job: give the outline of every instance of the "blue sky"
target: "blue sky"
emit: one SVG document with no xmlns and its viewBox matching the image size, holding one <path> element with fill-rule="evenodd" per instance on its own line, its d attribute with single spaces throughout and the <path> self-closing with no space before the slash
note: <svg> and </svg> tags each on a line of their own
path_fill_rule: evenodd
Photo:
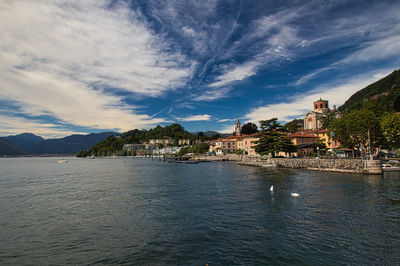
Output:
<svg viewBox="0 0 400 266">
<path fill-rule="evenodd" d="M 121 132 L 136 128 L 146 128 L 178 122 L 190 131 L 208 131 L 232 132 L 237 118 L 243 123 L 278 117 L 281 122 L 300 117 L 312 108 L 312 102 L 322 97 L 339 106 L 356 91 L 392 72 L 400 67 L 400 1 L 394 1 L 208 1 L 155 1 L 151 0 L 135 1 L 44 1 L 3 0 L 0 4 L 0 136 L 30 132 L 49 138 L 69 135 L 113 130 Z"/>
</svg>

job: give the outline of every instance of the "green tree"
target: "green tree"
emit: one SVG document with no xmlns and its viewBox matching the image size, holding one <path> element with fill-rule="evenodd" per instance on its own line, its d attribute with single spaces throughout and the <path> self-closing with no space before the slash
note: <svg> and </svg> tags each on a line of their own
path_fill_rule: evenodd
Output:
<svg viewBox="0 0 400 266">
<path fill-rule="evenodd" d="M 334 110 L 328 110 L 321 118 L 320 120 L 322 124 L 322 128 L 324 129 L 328 128 L 330 123 L 338 116 L 338 111 Z"/>
<path fill-rule="evenodd" d="M 285 124 L 282 128 L 284 130 L 292 133 L 303 129 L 304 127 L 304 120 L 302 119 L 295 119 Z"/>
<path fill-rule="evenodd" d="M 276 118 L 268 120 L 260 120 L 260 127 L 262 130 L 260 133 L 260 139 L 256 142 L 257 146 L 255 148 L 256 152 L 262 155 L 267 155 L 271 154 L 273 158 L 277 152 L 293 152 L 297 150 L 295 146 L 291 141 L 291 140 L 283 136 L 278 130 L 282 127 Z"/>
<path fill-rule="evenodd" d="M 282 128 L 281 124 L 279 123 L 277 118 L 273 118 L 268 120 L 263 120 L 259 121 L 262 134 L 263 133 L 268 132 L 274 130 L 278 130 Z"/>
<path fill-rule="evenodd" d="M 381 125 L 383 136 L 385 137 L 388 147 L 392 149 L 396 149 L 400 148 L 400 114 L 388 114 L 381 119 Z"/>
<path fill-rule="evenodd" d="M 376 147 L 384 145 L 384 141 L 379 122 L 376 116 L 372 111 L 366 109 L 362 109 L 349 112 L 344 114 L 342 118 L 337 118 L 332 121 L 329 126 L 328 130 L 335 133 L 334 139 L 338 139 L 342 146 L 349 148 L 359 147 L 361 144 L 365 146 L 368 144 L 368 131 L 370 132 L 371 146 Z"/>
<path fill-rule="evenodd" d="M 247 123 L 243 125 L 241 129 L 241 133 L 244 134 L 252 134 L 258 132 L 258 128 L 256 124 L 252 123 Z"/>
<path fill-rule="evenodd" d="M 88 152 L 85 150 L 80 150 L 82 151 L 78 152 L 79 153 L 75 156 L 80 157 L 87 157 L 88 156 Z"/>
<path fill-rule="evenodd" d="M 396 97 L 394 102 L 393 105 L 395 111 L 400 112 L 400 95 L 396 95 L 398 96 Z"/>
<path fill-rule="evenodd" d="M 178 155 L 180 157 L 186 154 L 191 152 L 191 151 L 190 147 L 184 147 L 179 150 Z"/>
</svg>

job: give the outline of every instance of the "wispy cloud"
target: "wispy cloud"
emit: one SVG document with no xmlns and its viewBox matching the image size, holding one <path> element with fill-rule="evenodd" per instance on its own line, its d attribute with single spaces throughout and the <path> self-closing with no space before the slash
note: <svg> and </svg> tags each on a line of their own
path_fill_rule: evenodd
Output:
<svg viewBox="0 0 400 266">
<path fill-rule="evenodd" d="M 235 119 L 221 119 L 216 122 L 224 123 L 227 122 L 232 122 L 237 120 Z"/>
<path fill-rule="evenodd" d="M 166 41 L 151 31 L 140 13 L 129 9 L 127 5 L 120 3 L 110 6 L 108 1 L 90 1 L 78 2 L 58 1 L 42 2 L 20 1 L 1 1 L 0 6 L 0 32 L 1 36 L 0 53 L 0 98 L 17 102 L 25 112 L 31 115 L 50 115 L 71 124 L 96 128 L 108 128 L 126 130 L 135 127 L 143 127 L 164 121 L 160 119 L 155 119 L 143 114 L 138 114 L 134 108 L 127 105 L 123 96 L 113 96 L 113 88 L 148 96 L 154 96 L 183 85 L 191 75 L 195 63 L 178 52 L 172 52 Z"/>
<path fill-rule="evenodd" d="M 247 33 L 242 36 L 240 40 L 235 43 L 226 54 L 235 55 L 239 52 L 243 54 L 243 49 L 247 49 L 249 53 L 253 53 L 249 60 L 241 63 L 233 63 L 223 64 L 220 66 L 221 74 L 215 77 L 215 81 L 209 84 L 209 87 L 219 87 L 231 85 L 236 82 L 244 80 L 252 76 L 256 75 L 258 70 L 277 60 L 290 58 L 289 47 L 301 44 L 303 40 L 299 39 L 297 32 L 298 31 L 295 25 L 290 24 L 291 20 L 298 16 L 299 10 L 296 8 L 289 11 L 285 11 L 262 17 L 253 22 L 249 28 Z"/>
<path fill-rule="evenodd" d="M 256 74 L 255 70 L 259 65 L 259 63 L 255 61 L 256 62 L 248 62 L 242 65 L 237 65 L 227 71 L 216 79 L 218 80 L 214 82 L 209 85 L 211 87 L 219 87 L 224 86 L 231 83 L 235 81 L 239 81 L 254 75 Z"/>
<path fill-rule="evenodd" d="M 221 99 L 228 96 L 228 94 L 231 89 L 227 87 L 223 87 L 221 88 L 210 90 L 205 92 L 199 96 L 192 99 L 192 100 L 197 101 L 213 101 L 219 99 Z"/>
<path fill-rule="evenodd" d="M 323 67 L 314 71 L 313 72 L 306 75 L 302 77 L 298 80 L 295 83 L 296 87 L 297 86 L 301 85 L 307 82 L 315 77 L 321 73 L 331 69 L 334 67 L 330 66 L 328 67 Z"/>
<path fill-rule="evenodd" d="M 255 108 L 244 117 L 252 122 L 257 123 L 261 120 L 270 119 L 276 117 L 281 121 L 289 121 L 294 117 L 300 118 L 307 112 L 312 110 L 312 103 L 320 98 L 329 100 L 331 106 L 334 104 L 338 106 L 342 105 L 352 94 L 373 82 L 389 74 L 391 70 L 386 70 L 383 72 L 379 71 L 360 75 L 354 78 L 348 80 L 340 84 L 332 85 L 328 84 L 319 86 L 313 90 L 308 92 L 304 95 L 296 95 L 292 97 L 286 102 L 271 104 Z"/>
<path fill-rule="evenodd" d="M 185 117 L 175 118 L 179 121 L 187 122 L 198 121 L 209 121 L 211 119 L 211 115 L 207 114 L 203 114 L 201 115 L 193 115 Z"/>
<path fill-rule="evenodd" d="M 364 48 L 354 53 L 342 60 L 336 64 L 350 64 L 361 63 L 383 59 L 400 55 L 400 36 L 387 36 L 386 38 L 374 41 L 370 43 Z M 400 33 L 400 26 L 399 31 Z"/>
</svg>

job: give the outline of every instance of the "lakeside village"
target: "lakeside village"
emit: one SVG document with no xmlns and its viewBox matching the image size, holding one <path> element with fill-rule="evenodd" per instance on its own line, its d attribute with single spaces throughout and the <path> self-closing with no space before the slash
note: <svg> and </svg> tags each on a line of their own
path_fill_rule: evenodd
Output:
<svg viewBox="0 0 400 266">
<path fill-rule="evenodd" d="M 303 127 L 303 129 L 293 133 L 277 132 L 277 133 L 290 140 L 295 147 L 295 150 L 289 151 L 276 151 L 275 157 L 295 158 L 298 157 L 312 157 L 325 155 L 329 156 L 333 155 L 339 158 L 351 158 L 362 155 L 366 156 L 367 150 L 366 148 L 355 154 L 352 149 L 340 148 L 340 142 L 332 137 L 333 134 L 328 132 L 328 129 L 324 128 L 321 119 L 329 112 L 333 112 L 335 117 L 341 117 L 340 113 L 334 106 L 332 110 L 329 109 L 328 101 L 321 99 L 313 103 L 313 110 L 305 114 L 303 119 L 305 123 L 297 123 L 297 127 Z M 185 154 L 180 151 L 187 146 L 208 143 L 208 155 L 222 156 L 227 155 L 247 155 L 254 158 L 260 154 L 256 151 L 257 143 L 260 139 L 260 133 L 256 132 L 249 134 L 242 134 L 242 127 L 238 118 L 233 134 L 224 138 L 220 138 L 209 141 L 183 139 L 175 140 L 171 138 L 155 139 L 151 139 L 147 142 L 140 144 L 124 144 L 123 149 L 127 155 L 144 156 L 142 157 L 155 156 L 175 155 L 177 154 L 190 156 L 194 153 Z M 176 142 L 179 146 L 173 146 Z"/>
<path fill-rule="evenodd" d="M 174 139 L 170 137 L 154 138 L 139 143 L 124 143 L 119 149 L 123 151 L 117 155 L 141 157 L 156 157 L 165 159 L 172 156 L 180 161 L 191 160 L 187 163 L 196 163 L 200 161 L 233 160 L 242 164 L 266 167 L 302 168 L 314 170 L 356 173 L 381 174 L 385 171 L 384 167 L 392 167 L 389 171 L 399 171 L 397 159 L 382 164 L 381 160 L 377 159 L 383 150 L 371 147 L 368 130 L 368 141 L 348 149 L 338 141 L 334 133 L 328 129 L 326 125 L 335 120 L 341 120 L 342 116 L 341 112 L 337 110 L 335 106 L 330 110 L 328 100 L 319 99 L 313 103 L 313 110 L 305 114 L 302 120 L 299 119 L 292 121 L 292 130 L 282 130 L 282 126 L 278 123 L 276 118 L 260 121 L 260 130 L 257 130 L 257 126 L 251 123 L 242 126 L 238 118 L 233 134 L 227 137 L 207 138 L 192 140 L 188 138 Z M 244 126 L 252 124 L 255 128 L 251 134 L 245 134 Z M 90 156 L 90 149 L 86 155 L 80 157 Z M 346 135 L 346 139 L 352 139 Z M 122 137 L 117 135 L 117 139 Z M 111 156 L 115 156 L 114 151 Z"/>
</svg>

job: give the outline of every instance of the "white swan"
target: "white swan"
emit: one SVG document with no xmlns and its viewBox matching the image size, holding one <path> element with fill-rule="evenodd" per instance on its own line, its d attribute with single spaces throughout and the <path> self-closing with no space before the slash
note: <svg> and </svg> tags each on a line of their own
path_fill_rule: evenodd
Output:
<svg viewBox="0 0 400 266">
<path fill-rule="evenodd" d="M 270 191 L 273 192 L 274 190 L 273 184 L 270 188 Z"/>
<path fill-rule="evenodd" d="M 300 196 L 299 195 L 298 193 L 291 193 L 291 196 L 296 197 Z"/>
</svg>

